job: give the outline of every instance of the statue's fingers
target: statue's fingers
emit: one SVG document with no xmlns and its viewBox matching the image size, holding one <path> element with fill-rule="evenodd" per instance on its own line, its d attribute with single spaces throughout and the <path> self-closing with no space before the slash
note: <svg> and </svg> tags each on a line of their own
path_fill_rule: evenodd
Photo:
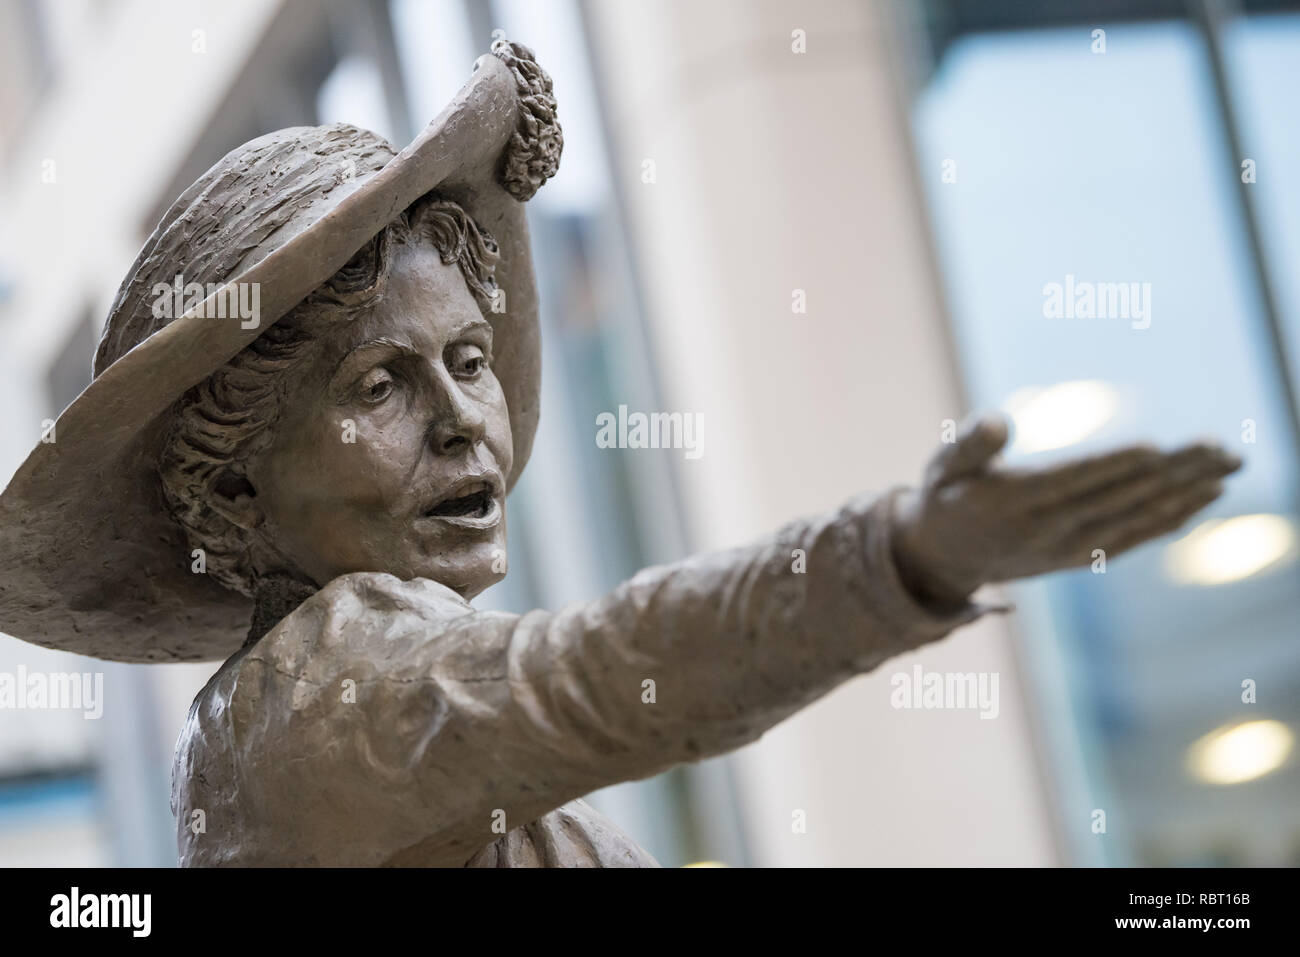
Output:
<svg viewBox="0 0 1300 957">
<path fill-rule="evenodd" d="M 1002 415 L 995 413 L 986 413 L 970 419 L 962 428 L 953 444 L 945 447 L 935 456 L 927 477 L 928 484 L 935 486 L 973 474 L 986 466 L 1006 445 L 1009 434 L 1007 421 Z"/>
<path fill-rule="evenodd" d="M 1053 502 L 1051 508 L 1067 526 L 1081 527 L 1141 509 L 1188 487 L 1205 481 L 1221 479 L 1236 469 L 1240 463 L 1229 461 L 1223 455 L 1207 454 L 1198 447 L 1190 447 L 1171 454 L 1147 471 L 1134 473 L 1086 492 L 1068 501 Z"/>
<path fill-rule="evenodd" d="M 1195 514 L 1218 498 L 1223 492 L 1223 483 L 1216 479 L 1199 481 L 1161 499 L 1130 510 L 1122 516 L 1078 530 L 1071 538 L 1070 553 L 1090 557 L 1095 549 L 1102 549 L 1110 559 L 1145 542 L 1177 530 Z"/>
<path fill-rule="evenodd" d="M 1073 460 L 1043 469 L 1023 472 L 1017 476 L 1018 493 L 1023 504 L 1030 507 L 1049 507 L 1060 501 L 1073 499 L 1120 480 L 1149 473 L 1161 459 L 1161 452 L 1153 446 L 1143 444 L 1131 446 L 1103 454 Z"/>
<path fill-rule="evenodd" d="M 1198 443 L 1172 452 L 1163 452 L 1147 444 L 1131 446 L 1106 454 L 1073 461 L 1024 476 L 1019 482 L 1023 502 L 1030 507 L 1051 507 L 1054 503 L 1074 499 L 1100 490 L 1114 483 L 1195 461 L 1217 462 L 1232 471 L 1241 466 L 1240 459 L 1228 454 L 1219 446 L 1209 443 Z"/>
</svg>

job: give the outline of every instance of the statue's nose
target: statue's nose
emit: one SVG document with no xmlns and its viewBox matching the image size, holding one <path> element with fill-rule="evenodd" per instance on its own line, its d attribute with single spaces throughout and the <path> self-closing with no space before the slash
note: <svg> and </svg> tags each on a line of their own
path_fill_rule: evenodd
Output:
<svg viewBox="0 0 1300 957">
<path fill-rule="evenodd" d="M 485 417 L 475 402 L 460 389 L 457 383 L 448 376 L 444 376 L 444 381 L 439 383 L 438 394 L 429 431 L 429 440 L 432 448 L 440 454 L 453 454 L 466 448 L 471 448 L 484 438 L 486 423 Z"/>
</svg>

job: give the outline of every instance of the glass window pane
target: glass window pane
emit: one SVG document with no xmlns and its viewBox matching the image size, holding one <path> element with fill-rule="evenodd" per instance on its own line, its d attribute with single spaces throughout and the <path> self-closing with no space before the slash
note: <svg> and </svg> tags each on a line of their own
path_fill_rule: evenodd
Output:
<svg viewBox="0 0 1300 957">
<path fill-rule="evenodd" d="M 1168 445 L 1208 435 L 1243 455 L 1247 464 L 1223 498 L 1187 528 L 1107 565 L 1017 588 L 1024 644 L 1049 736 L 1065 841 L 1078 862 L 1118 864 L 1295 863 L 1300 834 L 1293 798 L 1298 778 L 1294 764 L 1231 786 L 1206 783 L 1207 768 L 1191 769 L 1199 737 L 1254 718 L 1278 720 L 1285 735 L 1300 724 L 1300 654 L 1295 646 L 1296 586 L 1294 503 L 1296 453 L 1273 364 L 1235 196 L 1236 171 L 1224 148 L 1204 49 L 1192 24 L 1172 21 L 1108 28 L 1105 54 L 1093 53 L 1089 27 L 968 36 L 953 43 L 915 104 L 914 122 L 956 339 L 973 406 L 1008 408 L 1017 423 L 1012 460 L 1041 462 L 1141 439 Z M 1253 743 L 1233 738 L 1223 754 L 1248 763 Z M 1271 689 L 1253 705 L 1241 700 L 1247 679 Z M 1084 774 L 1072 778 L 1062 757 L 1076 745 Z M 1106 837 L 1092 829 L 1096 809 L 1106 812 Z M 1065 699 L 1048 694 L 1055 666 Z"/>
</svg>

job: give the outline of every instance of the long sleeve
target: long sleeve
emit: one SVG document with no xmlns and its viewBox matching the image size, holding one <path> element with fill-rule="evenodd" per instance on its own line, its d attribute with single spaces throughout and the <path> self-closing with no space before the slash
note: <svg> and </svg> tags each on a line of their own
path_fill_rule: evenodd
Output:
<svg viewBox="0 0 1300 957">
<path fill-rule="evenodd" d="M 594 789 L 741 747 L 833 687 L 897 654 L 937 639 L 984 611 L 971 603 L 942 613 L 918 605 L 900 583 L 892 562 L 888 514 L 895 493 L 852 501 L 837 512 L 791 524 L 754 545 L 645 570 L 597 601 L 520 615 L 475 611 L 441 585 L 371 574 L 344 576 L 313 596 L 234 665 L 238 680 L 216 678 L 191 715 L 193 754 L 204 723 L 223 723 L 231 743 L 212 775 L 238 775 L 243 826 L 267 863 L 280 863 L 313 847 L 311 863 L 431 861 L 459 865 L 500 835 Z M 178 780 L 179 805 L 190 807 L 194 798 Z M 202 768 L 192 765 L 177 771 L 191 781 Z"/>
</svg>

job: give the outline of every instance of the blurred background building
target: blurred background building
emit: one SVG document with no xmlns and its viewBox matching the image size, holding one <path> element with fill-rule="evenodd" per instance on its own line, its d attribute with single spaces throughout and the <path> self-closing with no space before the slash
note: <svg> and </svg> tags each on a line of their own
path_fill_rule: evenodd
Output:
<svg viewBox="0 0 1300 957">
<path fill-rule="evenodd" d="M 276 128 L 348 120 L 403 144 L 449 100 L 496 35 L 526 42 L 553 76 L 567 143 L 560 173 L 529 206 L 546 324 L 543 416 L 532 462 L 511 499 L 511 576 L 483 604 L 520 611 L 597 596 L 645 565 L 741 542 L 862 490 L 915 480 L 945 426 L 973 408 L 1005 408 L 1017 426 L 1010 459 L 1032 463 L 1149 437 L 1165 444 L 1211 435 L 1248 460 L 1224 498 L 1190 527 L 1109 566 L 1010 588 L 1018 609 L 849 683 L 739 753 L 599 792 L 590 799 L 668 865 L 710 860 L 736 865 L 1300 864 L 1300 657 L 1296 546 L 1300 277 L 1289 265 L 1300 255 L 1300 2 L 915 0 L 0 0 L 0 478 L 9 479 L 51 419 L 83 388 L 108 304 L 146 235 L 179 192 L 232 147 Z M 171 751 L 191 700 L 217 665 L 128 666 L 75 658 L 0 636 L 0 671 L 103 671 L 106 703 L 100 721 L 73 712 L 0 710 L 0 864 L 171 865 L 176 844 L 168 804 Z M 892 708 L 891 675 L 924 670 L 1000 675 L 998 716 Z M 620 407 L 702 414 L 704 453 L 597 448 L 596 416 Z M 1149 284 L 1145 319 L 1048 317 L 1044 288 L 1069 282 Z"/>
</svg>

